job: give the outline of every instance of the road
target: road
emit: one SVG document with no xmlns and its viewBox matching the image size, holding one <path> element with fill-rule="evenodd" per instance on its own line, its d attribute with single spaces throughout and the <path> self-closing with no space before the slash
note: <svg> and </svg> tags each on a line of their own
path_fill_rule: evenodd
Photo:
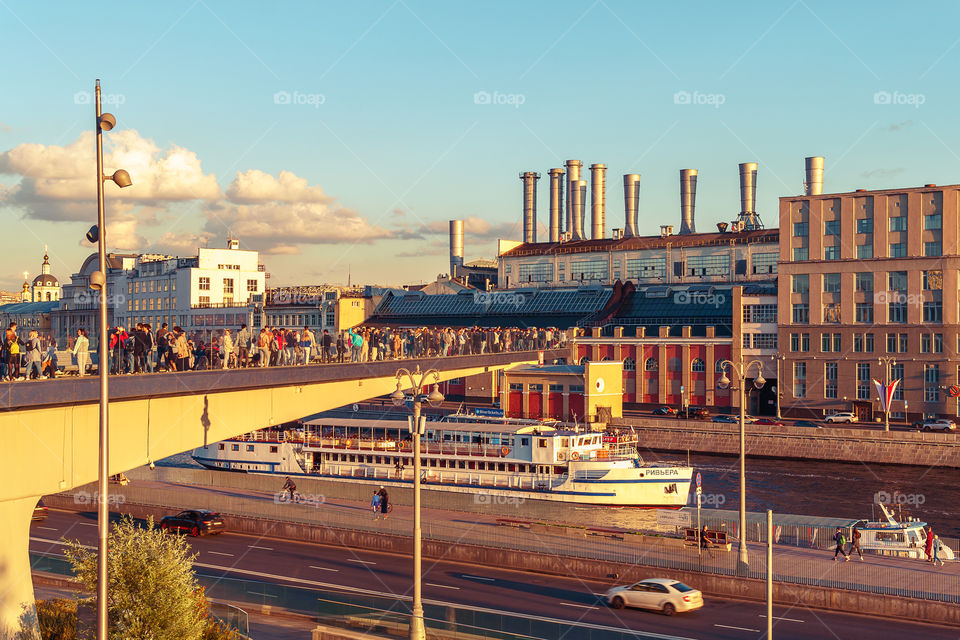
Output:
<svg viewBox="0 0 960 640">
<path fill-rule="evenodd" d="M 570 624 L 600 625 L 616 629 L 651 632 L 679 638 L 749 640 L 765 636 L 765 607 L 761 604 L 707 596 L 703 610 L 668 618 L 652 612 L 632 610 L 615 611 L 603 605 L 596 596 L 610 587 L 615 581 L 605 583 L 438 561 L 424 560 L 424 599 L 472 607 L 481 607 L 566 621 Z M 188 539 L 197 555 L 197 573 L 331 591 L 358 589 L 402 596 L 409 595 L 411 583 L 409 557 L 228 533 L 210 538 Z M 960 638 L 960 630 L 846 614 L 777 606 L 774 611 L 774 637 L 803 640 L 829 638 L 845 639 L 921 637 L 927 639 Z M 86 545 L 96 545 L 96 521 L 94 512 L 70 512 L 51 509 L 46 521 L 32 524 L 31 551 L 50 553 L 61 553 L 60 538 L 75 539 Z"/>
</svg>

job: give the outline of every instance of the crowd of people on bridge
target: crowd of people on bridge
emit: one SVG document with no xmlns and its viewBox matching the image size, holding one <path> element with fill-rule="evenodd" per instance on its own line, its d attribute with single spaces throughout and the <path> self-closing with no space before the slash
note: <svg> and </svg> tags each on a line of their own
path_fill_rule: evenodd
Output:
<svg viewBox="0 0 960 640">
<path fill-rule="evenodd" d="M 225 328 L 206 338 L 196 335 L 190 336 L 179 326 L 170 327 L 165 323 L 156 331 L 150 324 L 139 323 L 132 327 L 115 326 L 108 333 L 108 364 L 110 373 L 116 375 L 176 371 L 379 361 L 409 358 L 486 354 L 515 351 L 561 348 L 566 345 L 567 333 L 556 328 L 476 327 L 467 328 L 433 327 L 401 328 L 361 326 L 334 333 L 304 328 L 265 327 L 251 330 L 245 323 L 237 330 Z M 68 343 L 66 352 L 56 350 L 53 339 L 42 340 L 34 330 L 26 341 L 19 339 L 16 324 L 10 324 L 3 345 L 3 381 L 54 377 L 66 369 L 76 368 L 79 375 L 86 375 L 91 365 L 92 346 L 87 331 L 80 328 Z M 21 373 L 21 363 L 27 369 Z"/>
</svg>

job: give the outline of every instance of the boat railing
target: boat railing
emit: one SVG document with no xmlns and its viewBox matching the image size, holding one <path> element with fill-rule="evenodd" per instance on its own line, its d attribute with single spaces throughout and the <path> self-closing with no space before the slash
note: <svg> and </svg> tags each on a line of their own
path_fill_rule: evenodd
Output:
<svg viewBox="0 0 960 640">
<path fill-rule="evenodd" d="M 369 439 L 309 437 L 305 439 L 305 446 L 312 448 L 319 448 L 341 450 L 383 452 L 412 453 L 412 441 L 401 441 L 385 439 Z M 421 454 L 456 455 L 480 457 L 509 457 L 514 448 L 508 446 L 470 443 L 429 443 L 421 442 L 420 447 Z"/>
</svg>

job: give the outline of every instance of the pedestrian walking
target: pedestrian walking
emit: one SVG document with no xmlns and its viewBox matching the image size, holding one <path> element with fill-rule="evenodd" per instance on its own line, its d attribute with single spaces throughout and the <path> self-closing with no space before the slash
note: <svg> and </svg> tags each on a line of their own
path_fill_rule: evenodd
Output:
<svg viewBox="0 0 960 640">
<path fill-rule="evenodd" d="M 944 564 L 943 560 L 938 556 L 942 548 L 942 543 L 938 535 L 934 535 L 932 545 L 932 550 L 933 552 L 932 561 L 935 567 L 939 561 L 941 568 Z"/>
<path fill-rule="evenodd" d="M 73 350 L 73 354 L 76 358 L 77 362 L 79 376 L 84 376 L 89 362 L 89 340 L 86 333 L 86 329 L 77 329 L 77 338 L 74 344 Z"/>
<path fill-rule="evenodd" d="M 850 544 L 850 548 L 848 554 L 848 558 L 853 555 L 855 550 L 858 554 L 859 558 L 862 562 L 863 558 L 862 548 L 861 550 L 860 543 L 861 533 L 857 527 L 854 527 L 852 531 L 852 539 Z"/>
<path fill-rule="evenodd" d="M 935 537 L 932 530 L 932 527 L 928 527 L 927 532 L 925 548 L 925 553 L 927 557 L 927 562 L 932 562 L 933 558 L 932 554 L 933 542 Z"/>
<path fill-rule="evenodd" d="M 237 336 L 238 355 L 237 362 L 237 367 L 239 368 L 248 366 L 249 353 L 252 339 L 252 335 L 244 322 Z"/>
<path fill-rule="evenodd" d="M 382 516 L 384 520 L 387 519 L 388 512 L 389 506 L 389 498 L 387 490 L 381 486 L 377 494 L 380 496 L 380 511 Z"/>
<path fill-rule="evenodd" d="M 849 557 L 844 550 L 845 540 L 842 529 L 838 527 L 833 538 L 836 544 L 834 559 L 835 563 L 837 560 L 837 555 L 844 555 L 845 561 L 849 561 Z"/>
<path fill-rule="evenodd" d="M 381 497 L 379 492 L 375 491 L 371 499 L 371 507 L 375 517 L 375 521 L 380 519 L 380 515 Z"/>
<path fill-rule="evenodd" d="M 42 351 L 39 336 L 37 330 L 31 330 L 28 335 L 25 347 L 25 355 L 26 371 L 25 375 L 26 379 L 40 379 L 42 375 L 41 360 Z"/>
</svg>

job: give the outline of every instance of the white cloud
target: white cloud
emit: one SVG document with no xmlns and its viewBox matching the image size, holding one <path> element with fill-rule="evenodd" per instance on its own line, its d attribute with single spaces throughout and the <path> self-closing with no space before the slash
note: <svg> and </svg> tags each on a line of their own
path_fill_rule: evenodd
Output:
<svg viewBox="0 0 960 640">
<path fill-rule="evenodd" d="M 259 170 L 254 169 L 244 172 L 238 172 L 235 178 L 227 189 L 227 196 L 232 202 L 244 204 L 273 201 L 277 202 L 300 203 L 320 203 L 327 204 L 335 200 L 324 193 L 320 186 L 309 186 L 306 179 L 297 176 L 289 171 L 281 171 L 276 177 Z"/>
<path fill-rule="evenodd" d="M 169 253 L 177 255 L 193 255 L 199 247 L 203 247 L 208 246 L 215 234 L 203 232 L 197 234 L 182 232 L 178 233 L 170 232 L 166 232 L 150 246 L 163 253 Z"/>
</svg>

